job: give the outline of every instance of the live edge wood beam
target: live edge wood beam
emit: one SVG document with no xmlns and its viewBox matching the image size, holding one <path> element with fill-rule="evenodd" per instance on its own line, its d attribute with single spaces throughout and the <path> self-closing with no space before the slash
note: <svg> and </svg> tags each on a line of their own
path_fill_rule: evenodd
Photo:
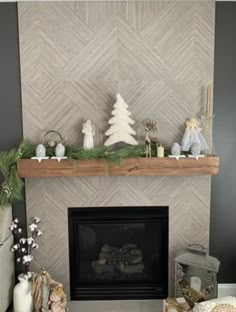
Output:
<svg viewBox="0 0 236 312">
<path fill-rule="evenodd" d="M 29 178 L 33 177 L 36 178 L 57 177 L 88 176 L 166 176 L 188 176 L 211 175 L 217 175 L 219 171 L 219 157 L 205 157 L 197 160 L 187 158 L 178 160 L 170 158 L 134 158 L 124 159 L 120 165 L 111 164 L 101 160 L 62 160 L 59 162 L 56 160 L 42 160 L 39 164 L 38 160 L 24 159 L 19 160 L 17 164 L 17 170 L 20 177 Z"/>
</svg>

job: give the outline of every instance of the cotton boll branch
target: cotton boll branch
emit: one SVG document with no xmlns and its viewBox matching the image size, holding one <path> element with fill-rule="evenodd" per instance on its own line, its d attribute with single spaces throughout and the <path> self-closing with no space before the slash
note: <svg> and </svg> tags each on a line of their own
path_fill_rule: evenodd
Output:
<svg viewBox="0 0 236 312">
<path fill-rule="evenodd" d="M 39 246 L 35 241 L 35 239 L 43 234 L 43 233 L 38 227 L 41 221 L 38 217 L 34 217 L 36 218 L 33 218 L 33 223 L 29 225 L 29 233 L 30 231 L 32 236 L 27 238 L 23 237 L 21 237 L 22 233 L 22 228 L 19 227 L 20 223 L 19 219 L 14 218 L 9 227 L 10 231 L 11 230 L 14 237 L 14 244 L 11 248 L 11 251 L 15 252 L 17 256 L 16 261 L 24 266 L 24 273 L 27 277 L 29 274 L 29 267 L 32 260 L 33 260 L 32 251 L 39 248 Z"/>
</svg>

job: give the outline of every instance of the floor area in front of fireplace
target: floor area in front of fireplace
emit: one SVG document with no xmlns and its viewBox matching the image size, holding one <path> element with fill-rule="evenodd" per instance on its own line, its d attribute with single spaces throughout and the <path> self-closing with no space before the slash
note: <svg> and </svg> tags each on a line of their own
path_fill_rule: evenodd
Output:
<svg viewBox="0 0 236 312">
<path fill-rule="evenodd" d="M 69 304 L 69 311 L 72 312 L 77 312 L 81 311 L 86 312 L 162 312 L 162 304 L 163 300 L 115 300 L 113 301 L 71 301 Z"/>
<path fill-rule="evenodd" d="M 162 312 L 162 304 L 163 300 L 116 300 L 112 301 L 73 301 L 69 302 L 69 312 L 125 312 Z M 5 312 L 13 312 L 12 306 Z"/>
</svg>

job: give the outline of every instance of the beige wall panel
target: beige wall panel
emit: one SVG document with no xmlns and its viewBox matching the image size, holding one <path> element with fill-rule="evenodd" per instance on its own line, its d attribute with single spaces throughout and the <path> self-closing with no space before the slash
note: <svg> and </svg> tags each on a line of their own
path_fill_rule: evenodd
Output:
<svg viewBox="0 0 236 312">
<path fill-rule="evenodd" d="M 97 126 L 96 144 L 102 144 L 116 93 L 120 92 L 130 106 L 133 118 L 137 121 L 135 127 L 138 133 L 138 139 L 142 142 L 144 130 L 142 124 L 144 117 L 152 117 L 157 119 L 160 139 L 164 144 L 171 144 L 176 141 L 180 141 L 183 134 L 185 120 L 190 117 L 199 115 L 204 111 L 205 89 L 208 82 L 213 79 L 214 33 L 215 1 L 93 1 L 71 2 L 22 2 L 18 3 L 22 86 L 24 136 L 40 143 L 43 133 L 50 129 L 58 130 L 67 140 L 69 144 L 82 145 L 81 124 L 85 118 L 91 118 Z M 170 209 L 169 223 L 170 231 L 170 280 L 173 281 L 173 257 L 176 251 L 190 243 L 198 243 L 208 246 L 209 240 L 210 194 L 210 177 L 85 177 L 87 178 L 26 179 L 27 212 L 28 218 L 36 215 L 42 218 L 44 235 L 40 243 L 41 247 L 35 254 L 34 269 L 46 265 L 54 278 L 62 281 L 69 289 L 69 274 L 67 212 L 67 207 L 143 205 L 168 205 Z"/>
</svg>

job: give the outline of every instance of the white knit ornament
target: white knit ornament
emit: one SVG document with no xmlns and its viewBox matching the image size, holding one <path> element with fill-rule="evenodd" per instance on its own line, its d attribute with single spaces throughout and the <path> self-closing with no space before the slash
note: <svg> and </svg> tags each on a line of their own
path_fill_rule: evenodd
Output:
<svg viewBox="0 0 236 312">
<path fill-rule="evenodd" d="M 105 141 L 104 146 L 108 146 L 121 142 L 126 143 L 130 145 L 138 145 L 138 143 L 134 137 L 132 136 L 136 135 L 136 132 L 131 128 L 130 124 L 132 125 L 136 122 L 129 117 L 131 114 L 128 110 L 128 106 L 123 99 L 120 94 L 116 95 L 117 100 L 113 107 L 115 107 L 114 108 L 112 112 L 113 117 L 107 122 L 111 125 L 110 128 L 106 131 L 105 135 L 110 137 Z"/>
</svg>

